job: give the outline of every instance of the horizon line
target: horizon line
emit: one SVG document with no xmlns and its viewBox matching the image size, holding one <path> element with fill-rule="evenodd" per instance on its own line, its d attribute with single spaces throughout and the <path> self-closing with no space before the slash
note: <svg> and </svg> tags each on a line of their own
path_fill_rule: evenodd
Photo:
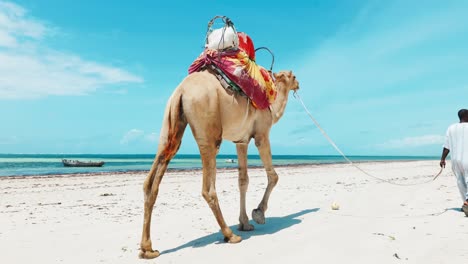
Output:
<svg viewBox="0 0 468 264">
<path fill-rule="evenodd" d="M 154 153 L 0 153 L 0 155 L 157 155 Z M 350 157 L 366 157 L 370 156 L 375 157 L 440 157 L 436 155 L 388 155 L 380 154 L 376 155 L 368 154 L 359 154 L 357 155 L 351 154 L 345 156 Z M 336 154 L 272 154 L 272 156 L 323 156 L 338 157 L 342 157 L 342 155 Z M 174 156 L 181 155 L 189 155 L 200 156 L 200 153 L 179 153 Z M 221 153 L 216 156 L 223 155 L 237 156 L 237 153 L 227 154 Z M 248 156 L 259 156 L 259 154 L 248 154 Z"/>
</svg>

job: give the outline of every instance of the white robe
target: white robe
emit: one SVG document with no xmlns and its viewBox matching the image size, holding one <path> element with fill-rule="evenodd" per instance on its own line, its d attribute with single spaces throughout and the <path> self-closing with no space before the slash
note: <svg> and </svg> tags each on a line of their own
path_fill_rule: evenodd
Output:
<svg viewBox="0 0 468 264">
<path fill-rule="evenodd" d="M 447 129 L 446 138 L 445 142 L 444 147 L 450 150 L 450 153 L 452 165 L 452 169 L 454 173 L 457 178 L 457 182 L 463 201 L 468 200 L 468 123 L 458 123 L 452 125 Z"/>
</svg>

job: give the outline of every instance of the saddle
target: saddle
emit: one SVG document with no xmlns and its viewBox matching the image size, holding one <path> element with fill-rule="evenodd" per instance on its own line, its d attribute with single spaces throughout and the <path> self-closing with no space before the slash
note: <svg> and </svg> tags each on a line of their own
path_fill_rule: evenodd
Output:
<svg viewBox="0 0 468 264">
<path fill-rule="evenodd" d="M 211 42 L 208 42 L 209 34 L 207 36 L 207 44 L 204 50 L 191 65 L 188 70 L 189 74 L 203 70 L 207 70 L 213 73 L 220 81 L 224 88 L 229 89 L 237 93 L 242 94 L 250 99 L 254 107 L 261 109 L 266 109 L 275 101 L 277 94 L 276 88 L 271 73 L 264 68 L 258 65 L 255 61 L 255 50 L 253 42 L 247 34 L 233 30 L 229 30 L 223 29 L 223 34 L 229 33 L 231 35 L 223 35 L 215 31 L 220 37 L 217 39 L 213 37 L 210 38 Z M 228 20 L 225 27 L 233 27 L 232 22 Z M 213 41 L 220 41 L 214 45 Z M 225 39 L 229 39 L 229 42 L 224 42 Z M 221 48 L 212 48 L 214 47 L 223 47 Z M 233 38 L 232 34 L 236 34 Z"/>
</svg>

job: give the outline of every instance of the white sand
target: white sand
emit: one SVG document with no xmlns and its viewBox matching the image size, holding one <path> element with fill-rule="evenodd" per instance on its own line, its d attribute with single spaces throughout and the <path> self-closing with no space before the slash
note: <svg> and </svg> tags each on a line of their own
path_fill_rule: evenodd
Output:
<svg viewBox="0 0 468 264">
<path fill-rule="evenodd" d="M 239 201 L 236 170 L 218 170 L 217 187 L 221 207 L 226 221 L 244 240 L 238 244 L 225 244 L 213 215 L 201 195 L 201 171 L 168 172 L 163 180 L 153 217 L 152 234 L 153 246 L 163 254 L 155 260 L 139 260 L 138 255 L 142 224 L 143 203 L 142 184 L 146 174 L 122 174 L 85 176 L 10 178 L 0 177 L 0 264 L 25 263 L 178 263 L 380 263 L 466 263 L 468 259 L 468 219 L 457 209 L 462 205 L 454 177 L 448 167 L 434 183 L 407 187 L 395 186 L 369 178 L 350 165 L 336 165 L 306 166 L 277 168 L 280 180 L 271 197 L 265 226 L 256 224 L 253 232 L 237 232 Z M 409 162 L 365 163 L 361 167 L 377 176 L 403 183 L 427 181 L 438 171 L 438 160 Z M 249 169 L 250 186 L 247 196 L 248 215 L 260 201 L 266 185 L 266 176 L 263 169 Z M 333 201 L 340 203 L 341 209 L 333 212 L 330 207 Z"/>
</svg>

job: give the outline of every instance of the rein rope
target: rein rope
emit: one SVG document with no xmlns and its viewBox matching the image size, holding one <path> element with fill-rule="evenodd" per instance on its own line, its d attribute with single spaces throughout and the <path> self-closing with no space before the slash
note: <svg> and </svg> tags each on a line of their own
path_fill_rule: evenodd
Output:
<svg viewBox="0 0 468 264">
<path fill-rule="evenodd" d="M 400 186 L 412 186 L 426 184 L 432 182 L 442 173 L 443 169 L 443 167 L 441 167 L 440 171 L 430 180 L 418 183 L 411 183 L 407 184 L 401 183 L 396 183 L 389 180 L 377 177 L 369 173 L 361 168 L 355 163 L 350 160 L 338 147 L 328 135 L 309 111 L 302 100 L 296 90 L 293 95 L 302 105 L 304 109 L 316 126 L 324 136 L 335 149 L 335 150 L 339 152 L 344 159 L 351 165 L 366 175 L 370 177 L 381 181 L 390 184 Z"/>
</svg>

